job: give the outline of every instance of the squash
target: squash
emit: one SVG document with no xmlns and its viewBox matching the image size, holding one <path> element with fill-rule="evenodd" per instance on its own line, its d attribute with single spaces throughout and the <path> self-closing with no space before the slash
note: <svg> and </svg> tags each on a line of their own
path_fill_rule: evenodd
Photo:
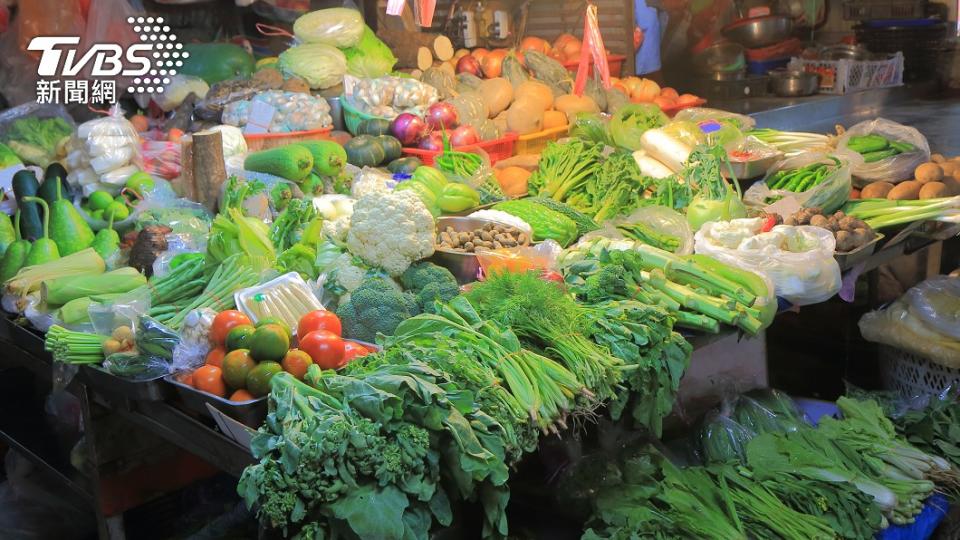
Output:
<svg viewBox="0 0 960 540">
<path fill-rule="evenodd" d="M 529 81 L 529 76 L 523 67 L 521 61 L 518 56 L 523 53 L 510 53 L 502 62 L 501 76 L 509 81 L 515 91 L 525 82 Z"/>
<path fill-rule="evenodd" d="M 478 92 L 471 91 L 462 93 L 458 96 L 448 101 L 457 109 L 460 124 L 477 126 L 489 117 L 489 111 L 485 102 Z"/>
<path fill-rule="evenodd" d="M 363 167 L 367 166 L 374 167 L 379 165 L 385 160 L 386 154 L 382 144 L 375 137 L 368 135 L 360 135 L 348 141 L 343 147 L 347 154 L 348 163 L 358 167 Z"/>
<path fill-rule="evenodd" d="M 577 96 L 573 94 L 567 94 L 556 99 L 554 105 L 557 110 L 565 113 L 570 121 L 578 112 L 599 113 L 600 109 L 594 100 L 587 96 Z"/>
<path fill-rule="evenodd" d="M 391 162 L 402 157 L 402 146 L 399 140 L 392 136 L 388 135 L 382 135 L 375 138 L 384 150 L 385 158 L 380 162 Z"/>
<path fill-rule="evenodd" d="M 477 127 L 477 131 L 479 136 L 482 141 L 494 140 L 500 138 L 502 131 L 492 119 L 487 119 L 478 126 Z"/>
<path fill-rule="evenodd" d="M 504 111 L 491 120 L 500 134 L 510 131 L 509 130 L 507 122 L 508 111 Z"/>
<path fill-rule="evenodd" d="M 485 80 L 479 85 L 478 92 L 486 105 L 488 109 L 488 113 L 489 117 L 494 117 L 507 108 L 513 100 L 513 88 L 509 81 L 503 78 L 498 77 Z"/>
<path fill-rule="evenodd" d="M 542 104 L 543 109 L 546 110 L 553 108 L 554 102 L 554 96 L 549 86 L 541 82 L 532 80 L 522 83 L 517 89 L 515 93 L 515 99 L 529 98 L 534 99 Z"/>
<path fill-rule="evenodd" d="M 511 197 L 518 197 L 526 195 L 528 191 L 528 180 L 532 173 L 525 169 L 514 166 L 498 169 L 494 171 L 498 182 L 504 194 Z"/>
<path fill-rule="evenodd" d="M 388 171 L 393 174 L 403 174 L 412 175 L 416 169 L 423 165 L 422 161 L 418 158 L 410 156 L 412 157 L 404 157 L 391 161 L 387 166 Z"/>
<path fill-rule="evenodd" d="M 568 119 L 565 113 L 558 111 L 551 111 L 553 110 L 544 112 L 543 125 L 543 129 L 546 130 L 562 127 L 568 125 Z"/>
<path fill-rule="evenodd" d="M 437 89 L 441 100 L 445 100 L 457 95 L 457 80 L 454 74 L 450 73 L 448 70 L 437 67 L 431 67 L 424 71 L 420 81 Z"/>
<path fill-rule="evenodd" d="M 389 135 L 391 122 L 388 120 L 380 118 L 372 118 L 361 121 L 356 128 L 356 135 L 367 135 L 374 136 Z"/>
<path fill-rule="evenodd" d="M 520 135 L 524 135 L 540 131 L 542 130 L 544 111 L 539 102 L 528 98 L 516 101 L 507 111 L 507 126 L 509 130 L 515 132 Z"/>
</svg>

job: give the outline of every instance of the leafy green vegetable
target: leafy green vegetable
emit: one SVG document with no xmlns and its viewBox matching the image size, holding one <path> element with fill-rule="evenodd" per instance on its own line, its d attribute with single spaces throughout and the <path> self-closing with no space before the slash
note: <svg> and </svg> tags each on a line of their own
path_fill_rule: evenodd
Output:
<svg viewBox="0 0 960 540">
<path fill-rule="evenodd" d="M 397 59 L 387 45 L 381 41 L 369 27 L 365 25 L 359 43 L 355 46 L 342 49 L 347 61 L 347 73 L 362 78 L 375 78 L 387 75 L 392 71 Z"/>
<path fill-rule="evenodd" d="M 73 128 L 63 118 L 57 117 L 44 119 L 34 116 L 28 116 L 16 120 L 12 122 L 3 140 L 18 156 L 23 161 L 45 167 L 55 159 L 57 145 L 62 139 L 71 135 Z"/>
<path fill-rule="evenodd" d="M 316 279 L 318 273 L 315 267 L 315 263 L 317 255 L 315 249 L 303 244 L 296 244 L 283 251 L 277 258 L 277 269 L 284 273 L 293 271 L 299 273 L 304 279 L 309 280 Z"/>
<path fill-rule="evenodd" d="M 618 146 L 633 151 L 639 150 L 641 137 L 645 131 L 649 129 L 662 127 L 670 121 L 657 105 L 646 103 L 644 104 L 629 104 L 619 109 L 612 115 L 609 126 L 609 130 L 612 141 Z"/>
<path fill-rule="evenodd" d="M 570 136 L 576 138 L 582 139 L 594 143 L 600 143 L 608 145 L 612 144 L 607 128 L 607 124 L 600 114 L 584 112 L 579 112 L 575 117 L 571 125 Z"/>
<path fill-rule="evenodd" d="M 554 199 L 562 202 L 566 201 L 568 194 L 575 192 L 580 186 L 591 179 L 596 173 L 600 163 L 603 145 L 575 139 L 562 143 L 550 142 L 541 154 L 538 168 L 528 179 L 528 187 L 530 194 Z"/>
<path fill-rule="evenodd" d="M 276 259 L 276 250 L 270 238 L 270 229 L 264 222 L 257 218 L 244 216 L 240 210 L 231 207 L 225 212 L 217 215 L 211 228 L 207 249 L 207 260 L 208 266 L 217 264 L 234 254 L 242 253 L 249 257 L 251 262 L 258 267 L 270 266 Z"/>
</svg>

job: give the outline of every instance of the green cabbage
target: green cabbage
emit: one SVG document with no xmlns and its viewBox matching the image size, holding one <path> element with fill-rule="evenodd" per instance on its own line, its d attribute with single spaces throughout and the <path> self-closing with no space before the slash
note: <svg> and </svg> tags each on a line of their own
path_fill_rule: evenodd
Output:
<svg viewBox="0 0 960 540">
<path fill-rule="evenodd" d="M 390 48 L 378 38 L 368 26 L 364 26 L 362 37 L 356 46 L 342 49 L 347 59 L 347 72 L 354 76 L 364 78 L 378 78 L 389 74 L 392 70 L 397 61 Z"/>
<path fill-rule="evenodd" d="M 360 42 L 365 26 L 361 15 L 356 9 L 338 8 L 322 9 L 304 14 L 294 22 L 293 29 L 295 37 L 302 43 L 320 43 L 342 48 L 355 46 Z"/>
<path fill-rule="evenodd" d="M 332 46 L 319 43 L 309 43 L 292 47 L 279 55 L 279 68 L 286 75 L 293 75 L 304 79 L 312 89 L 325 89 L 341 84 L 342 80 L 347 68 L 347 60 L 343 53 L 338 49 Z"/>
<path fill-rule="evenodd" d="M 634 151 L 641 148 L 640 139 L 644 132 L 653 128 L 660 128 L 670 121 L 657 105 L 643 103 L 645 104 L 631 104 L 623 106 L 612 115 L 609 126 L 610 137 L 617 146 Z"/>
</svg>

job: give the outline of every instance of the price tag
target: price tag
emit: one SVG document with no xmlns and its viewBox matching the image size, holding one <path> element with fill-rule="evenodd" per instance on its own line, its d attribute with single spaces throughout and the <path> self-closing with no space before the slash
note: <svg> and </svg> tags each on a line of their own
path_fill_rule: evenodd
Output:
<svg viewBox="0 0 960 540">
<path fill-rule="evenodd" d="M 260 134 L 268 132 L 273 118 L 276 113 L 276 109 L 272 106 L 263 102 L 254 100 L 250 104 L 250 110 L 244 132 L 250 134 Z"/>
</svg>

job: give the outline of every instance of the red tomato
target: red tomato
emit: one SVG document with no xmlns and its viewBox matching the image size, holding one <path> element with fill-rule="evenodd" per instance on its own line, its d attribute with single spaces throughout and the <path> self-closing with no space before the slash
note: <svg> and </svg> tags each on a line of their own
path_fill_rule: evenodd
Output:
<svg viewBox="0 0 960 540">
<path fill-rule="evenodd" d="M 299 339 L 299 349 L 305 352 L 310 356 L 314 363 L 323 369 L 337 369 L 345 365 L 345 343 L 339 336 L 327 330 L 319 330 L 308 333 Z"/>
<path fill-rule="evenodd" d="M 365 356 L 370 353 L 370 350 L 360 344 L 350 341 L 344 341 L 344 365 L 355 358 Z"/>
<path fill-rule="evenodd" d="M 540 278 L 545 281 L 551 281 L 559 283 L 564 283 L 563 275 L 555 271 L 545 269 L 540 272 Z"/>
<path fill-rule="evenodd" d="M 213 321 L 210 332 L 210 339 L 215 347 L 223 347 L 228 333 L 233 327 L 246 324 L 247 325 L 252 324 L 249 318 L 244 314 L 237 310 L 226 310 L 217 314 Z"/>
<path fill-rule="evenodd" d="M 305 336 L 310 333 L 319 330 L 326 330 L 331 332 L 338 336 L 342 336 L 342 327 L 339 318 L 332 312 L 324 310 L 316 310 L 308 313 L 301 318 L 298 324 L 297 333 L 298 336 Z"/>
</svg>

